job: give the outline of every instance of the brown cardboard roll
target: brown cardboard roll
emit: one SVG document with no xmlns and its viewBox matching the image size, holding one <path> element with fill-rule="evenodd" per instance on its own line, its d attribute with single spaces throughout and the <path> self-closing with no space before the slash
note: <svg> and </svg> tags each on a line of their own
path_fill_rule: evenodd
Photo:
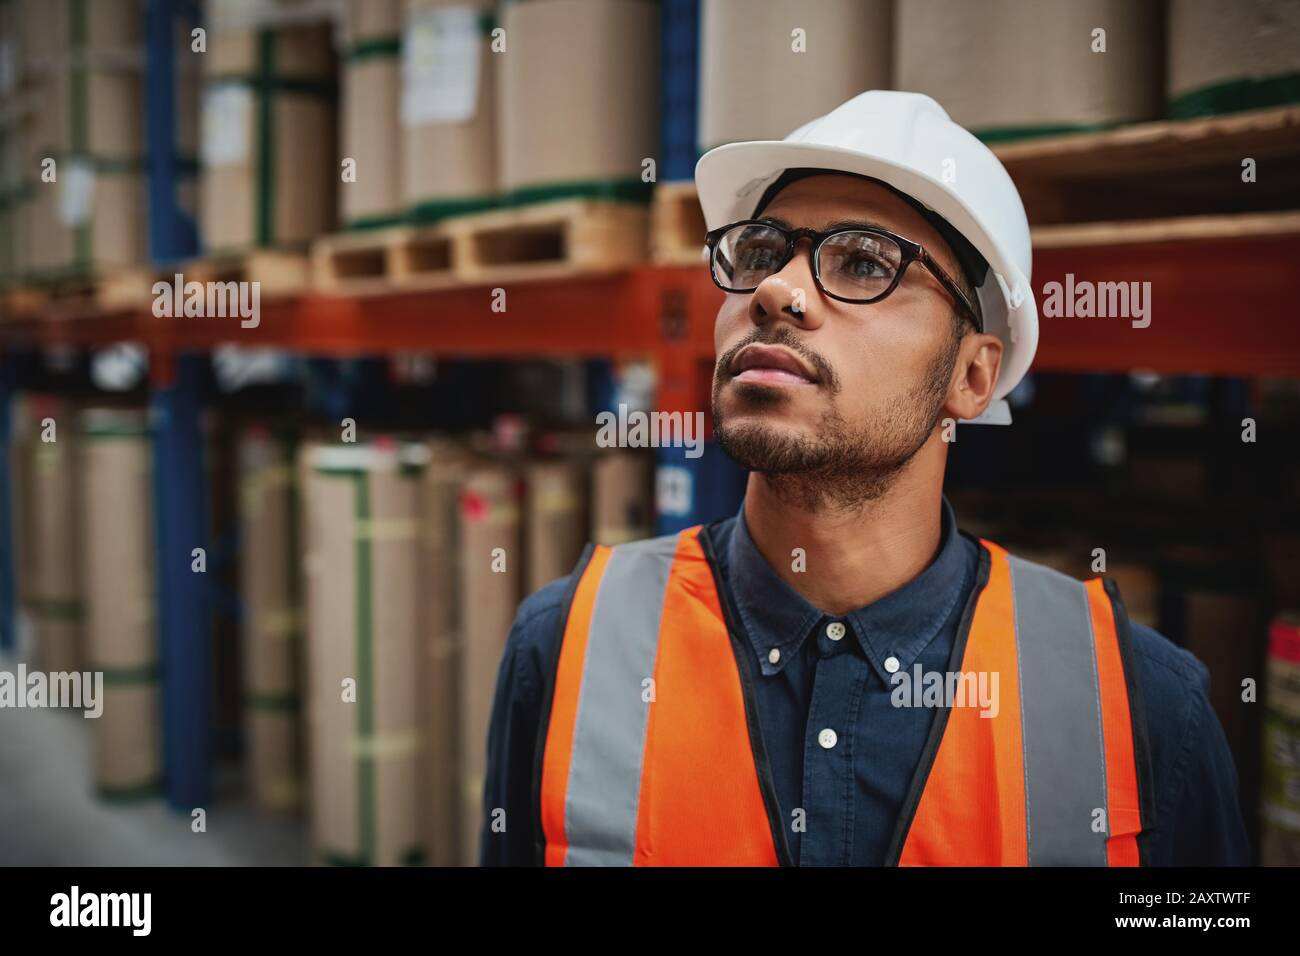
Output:
<svg viewBox="0 0 1300 956">
<path fill-rule="evenodd" d="M 83 612 L 79 491 L 82 471 L 74 408 L 67 404 L 50 402 L 39 414 L 52 425 L 52 442 L 41 440 L 44 429 L 38 421 L 36 438 L 31 445 L 32 509 L 32 533 L 29 569 L 32 579 L 31 601 L 38 658 L 43 669 L 50 672 L 81 671 L 84 661 L 81 630 Z"/>
<path fill-rule="evenodd" d="M 361 222 L 393 219 L 399 216 L 402 208 L 401 179 L 401 139 L 399 121 L 401 90 L 400 60 L 396 52 L 367 54 L 350 60 L 343 71 L 341 149 L 343 157 L 355 161 L 355 181 L 341 182 L 339 189 L 341 223 L 347 227 Z"/>
<path fill-rule="evenodd" d="M 32 478 L 32 444 L 39 439 L 39 432 L 33 430 L 33 423 L 40 420 L 33 408 L 34 396 L 21 394 L 14 398 L 11 410 L 12 431 L 10 439 L 9 473 L 7 477 L 11 482 L 12 532 L 16 595 L 21 607 L 28 609 L 36 594 L 34 569 L 35 559 L 34 485 Z"/>
<path fill-rule="evenodd" d="M 492 202 L 498 189 L 497 150 L 498 78 L 501 56 L 490 51 L 493 3 L 489 0 L 472 0 L 456 4 L 426 0 L 408 0 L 404 20 L 400 115 L 402 202 L 416 219 L 432 220 L 452 212 L 469 211 Z"/>
<path fill-rule="evenodd" d="M 1168 92 L 1171 116 L 1189 116 L 1268 106 L 1300 100 L 1300 3 L 1295 0 L 1240 0 L 1228 9 L 1212 0 L 1170 0 L 1168 19 Z"/>
<path fill-rule="evenodd" d="M 146 253 L 145 187 L 143 174 L 124 170 L 98 170 L 84 160 L 56 159 L 62 177 L 56 183 L 33 185 L 26 206 L 26 270 L 38 275 L 76 271 L 96 271 L 141 263 Z"/>
<path fill-rule="evenodd" d="M 204 243 L 211 250 L 236 251 L 256 246 L 299 245 L 333 228 L 336 209 L 335 187 L 342 168 L 334 161 L 321 161 L 336 154 L 336 113 L 332 38 L 328 26 L 307 25 L 213 36 L 202 106 L 200 209 Z M 262 111 L 270 110 L 270 138 L 263 137 Z"/>
<path fill-rule="evenodd" d="M 400 106 L 401 102 L 401 40 L 404 7 L 402 0 L 350 0 L 347 6 L 348 54 L 342 72 L 341 118 L 340 123 L 342 156 L 356 161 L 356 181 L 341 183 L 339 218 L 344 227 L 395 220 L 402 211 Z"/>
<path fill-rule="evenodd" d="M 74 36 L 79 37 L 81 49 L 95 57 L 105 53 L 116 55 L 125 50 L 138 49 L 143 40 L 143 0 L 18 0 L 5 5 L 16 8 L 16 23 L 19 51 L 22 56 L 20 66 L 29 79 L 33 72 L 54 74 L 64 71 L 68 66 Z M 73 18 L 75 12 L 80 17 L 75 30 Z"/>
<path fill-rule="evenodd" d="M 24 81 L 28 81 L 34 71 L 44 68 L 66 49 L 69 33 L 66 18 L 66 4 L 57 0 L 18 0 L 16 5 L 18 31 L 17 52 L 20 57 L 19 66 Z"/>
<path fill-rule="evenodd" d="M 125 797 L 147 792 L 157 785 L 161 773 L 158 709 L 158 651 L 156 634 L 153 553 L 151 452 L 143 413 L 90 409 L 82 415 L 81 513 L 84 517 L 83 578 L 85 585 L 85 635 L 87 667 L 104 673 L 104 710 L 95 723 L 95 777 L 101 794 L 107 797 Z"/>
<path fill-rule="evenodd" d="M 94 720 L 95 779 L 98 792 L 104 799 L 115 800 L 151 796 L 156 792 L 161 780 L 159 690 L 157 681 L 113 680 L 106 673 L 103 688 L 103 709 L 100 717 Z"/>
<path fill-rule="evenodd" d="M 27 248 L 26 267 L 28 272 L 39 275 L 68 268 L 74 256 L 72 231 L 60 225 L 58 213 L 58 197 L 56 189 L 39 189 L 33 188 L 25 204 Z"/>
<path fill-rule="evenodd" d="M 587 472 L 582 461 L 575 459 L 532 461 L 525 469 L 527 562 L 525 593 L 531 593 L 572 571 L 586 543 L 589 526 L 587 512 Z"/>
<path fill-rule="evenodd" d="M 1152 118 L 1162 113 L 1162 5 L 1155 3 L 1132 3 L 1125 0 L 990 0 L 976 4 L 955 0 L 921 0 L 897 5 L 895 42 L 896 88 L 926 93 L 938 101 L 955 121 L 989 138 L 1092 127 Z M 1096 29 L 1105 30 L 1105 52 L 1093 52 Z"/>
<path fill-rule="evenodd" d="M 266 708 L 250 710 L 246 716 L 247 737 L 245 763 L 251 797 L 257 806 L 268 813 L 297 813 L 304 803 L 304 777 L 302 771 L 302 721 L 296 707 L 279 712 Z"/>
<path fill-rule="evenodd" d="M 479 858 L 480 838 L 484 823 L 482 801 L 491 706 L 503 650 L 521 594 L 522 564 L 520 497 L 516 473 L 506 465 L 492 463 L 476 466 L 467 477 L 460 501 L 462 646 L 460 658 L 461 800 L 461 862 L 473 866 Z"/>
<path fill-rule="evenodd" d="M 503 189 L 596 183 L 641 184 L 644 160 L 656 157 L 658 140 L 659 5 L 643 0 L 533 0 L 505 5 L 502 12 L 508 51 L 501 59 L 499 166 Z"/>
<path fill-rule="evenodd" d="M 593 464 L 591 515 L 592 519 L 591 540 L 597 544 L 614 545 L 651 536 L 654 529 L 652 458 L 641 451 L 615 451 L 597 457 Z"/>
<path fill-rule="evenodd" d="M 299 729 L 301 721 L 300 679 L 302 644 L 299 600 L 293 456 L 291 441 L 262 428 L 247 430 L 240 443 L 240 590 L 243 606 L 243 686 L 247 740 L 246 765 L 248 786 L 256 805 L 269 810 L 296 810 L 302 795 L 303 766 Z"/>
<path fill-rule="evenodd" d="M 393 38 L 401 34 L 403 19 L 403 0 L 347 0 L 346 9 L 347 39 L 349 43 L 354 44 L 368 40 Z"/>
<path fill-rule="evenodd" d="M 418 800 L 421 738 L 418 705 L 418 517 L 421 465 L 409 457 L 409 449 L 388 445 L 311 445 L 304 451 L 310 472 L 305 484 L 306 572 L 309 774 L 312 841 L 318 858 L 325 863 L 391 865 L 419 863 L 425 858 Z"/>
<path fill-rule="evenodd" d="M 702 13 L 700 106 L 698 140 L 702 150 L 736 140 L 781 139 L 793 130 L 865 90 L 890 87 L 892 4 L 886 0 L 822 0 L 814 4 L 783 0 L 704 0 Z"/>
<path fill-rule="evenodd" d="M 420 588 L 422 617 L 421 632 L 424 648 L 421 688 L 422 722 L 428 744 L 423 753 L 421 813 L 431 865 L 454 866 L 461 861 L 459 766 L 459 675 L 462 620 L 460 610 L 460 495 L 473 458 L 461 443 L 441 438 L 428 442 L 429 460 L 423 479 Z"/>
</svg>

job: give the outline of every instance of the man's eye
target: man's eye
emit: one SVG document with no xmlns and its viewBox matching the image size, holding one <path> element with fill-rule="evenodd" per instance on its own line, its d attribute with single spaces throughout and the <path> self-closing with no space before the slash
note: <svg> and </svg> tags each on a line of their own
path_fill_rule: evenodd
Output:
<svg viewBox="0 0 1300 956">
<path fill-rule="evenodd" d="M 745 269 L 752 270 L 762 269 L 770 267 L 775 258 L 775 251 L 767 247 L 752 247 L 743 251 L 740 258 L 740 263 Z"/>
<path fill-rule="evenodd" d="M 860 254 L 847 257 L 843 269 L 856 278 L 892 278 L 892 269 L 889 264 L 877 258 Z"/>
</svg>

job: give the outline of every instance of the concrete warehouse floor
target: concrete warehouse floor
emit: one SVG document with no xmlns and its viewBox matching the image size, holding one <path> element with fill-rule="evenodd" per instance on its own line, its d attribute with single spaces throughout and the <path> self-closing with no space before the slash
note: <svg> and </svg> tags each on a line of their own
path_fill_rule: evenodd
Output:
<svg viewBox="0 0 1300 956">
<path fill-rule="evenodd" d="M 98 799 L 93 792 L 92 722 L 77 711 L 14 709 L 0 710 L 0 865 L 106 866 L 165 865 L 297 865 L 309 862 L 306 828 L 300 821 L 259 815 L 239 794 L 232 774 L 217 777 L 219 798 L 208 810 L 206 833 L 192 833 L 190 815 L 173 811 L 161 797 L 125 804 L 109 804 Z M 0 670 L 15 671 L 20 658 L 0 654 Z"/>
</svg>

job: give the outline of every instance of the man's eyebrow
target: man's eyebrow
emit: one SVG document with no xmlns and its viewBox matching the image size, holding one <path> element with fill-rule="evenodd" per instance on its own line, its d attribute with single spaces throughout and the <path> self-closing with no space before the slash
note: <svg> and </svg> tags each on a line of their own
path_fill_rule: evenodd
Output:
<svg viewBox="0 0 1300 956">
<path fill-rule="evenodd" d="M 846 219 L 842 219 L 828 223 L 822 231 L 828 231 L 842 229 L 868 229 L 888 231 L 893 231 L 881 223 L 866 220 Z"/>
<path fill-rule="evenodd" d="M 829 223 L 819 231 L 829 231 L 843 229 L 870 229 L 888 231 L 892 231 L 883 224 L 867 220 L 849 219 L 841 219 Z M 778 217 L 770 216 L 764 216 L 759 220 L 786 229 L 794 228 L 790 223 Z"/>
</svg>

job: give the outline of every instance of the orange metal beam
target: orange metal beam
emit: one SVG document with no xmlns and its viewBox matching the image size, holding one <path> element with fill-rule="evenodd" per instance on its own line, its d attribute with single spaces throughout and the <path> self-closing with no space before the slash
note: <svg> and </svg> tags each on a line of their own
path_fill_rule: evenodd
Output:
<svg viewBox="0 0 1300 956">
<path fill-rule="evenodd" d="M 412 351 L 467 357 L 644 357 L 658 360 L 663 378 L 661 397 L 669 409 L 706 408 L 713 353 L 712 324 L 722 296 L 700 266 L 642 267 L 612 275 L 506 285 L 504 311 L 495 311 L 492 286 L 352 297 L 312 295 L 263 303 L 259 327 L 244 329 L 236 318 L 157 318 L 144 309 L 75 319 L 0 321 L 0 349 L 61 343 L 86 346 L 133 339 L 160 353 L 207 349 L 222 343 L 280 347 L 310 354 L 342 356 Z M 1150 326 L 1136 329 L 1127 318 L 1041 318 L 1040 344 L 1034 368 L 1040 371 L 1121 371 L 1144 369 L 1167 373 L 1300 376 L 1300 234 L 1144 243 L 1134 242 L 1040 249 L 1035 252 L 1034 289 L 1041 305 L 1046 284 L 1054 281 L 1151 282 Z"/>
</svg>

